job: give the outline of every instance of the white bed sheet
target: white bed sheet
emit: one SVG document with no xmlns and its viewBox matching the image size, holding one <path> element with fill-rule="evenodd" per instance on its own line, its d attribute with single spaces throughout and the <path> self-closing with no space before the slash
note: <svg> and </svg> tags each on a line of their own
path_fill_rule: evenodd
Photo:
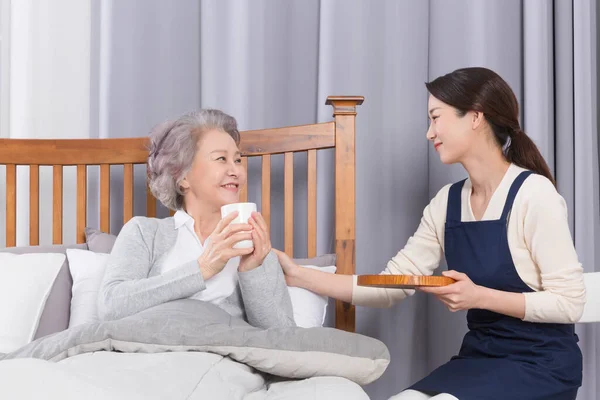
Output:
<svg viewBox="0 0 600 400">
<path fill-rule="evenodd" d="M 195 400 L 204 399 L 277 400 L 281 399 L 298 400 L 364 400 L 369 398 L 361 387 L 348 379 L 337 377 L 318 377 L 300 380 L 269 383 L 264 375 L 245 365 L 226 357 L 206 352 L 173 352 L 149 354 L 138 353 L 96 352 L 83 354 L 68 358 L 56 363 L 35 359 L 14 359 L 0 362 L 0 399 L 54 399 L 58 400 L 87 399 L 135 400 L 140 399 L 186 399 Z"/>
</svg>

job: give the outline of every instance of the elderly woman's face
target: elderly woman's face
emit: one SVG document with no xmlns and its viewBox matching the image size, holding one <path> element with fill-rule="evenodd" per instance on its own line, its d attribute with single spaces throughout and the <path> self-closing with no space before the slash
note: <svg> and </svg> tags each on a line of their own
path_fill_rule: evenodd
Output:
<svg viewBox="0 0 600 400">
<path fill-rule="evenodd" d="M 246 184 L 247 178 L 246 170 L 241 163 L 241 155 L 239 149 L 234 140 L 228 133 L 218 130 L 211 130 L 204 133 L 198 142 L 196 154 L 191 168 L 181 184 L 187 190 L 186 197 L 193 196 L 196 200 L 219 208 L 223 205 L 238 202 L 241 188 Z"/>
</svg>

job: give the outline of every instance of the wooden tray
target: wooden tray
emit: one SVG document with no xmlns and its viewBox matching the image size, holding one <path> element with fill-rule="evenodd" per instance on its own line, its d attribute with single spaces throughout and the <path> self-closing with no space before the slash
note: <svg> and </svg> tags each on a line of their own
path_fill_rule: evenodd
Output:
<svg viewBox="0 0 600 400">
<path fill-rule="evenodd" d="M 453 283 L 456 281 L 452 278 L 441 276 L 423 276 L 401 275 L 359 275 L 356 283 L 360 286 L 387 288 L 393 288 L 412 289 L 418 287 L 434 287 L 445 286 Z"/>
</svg>

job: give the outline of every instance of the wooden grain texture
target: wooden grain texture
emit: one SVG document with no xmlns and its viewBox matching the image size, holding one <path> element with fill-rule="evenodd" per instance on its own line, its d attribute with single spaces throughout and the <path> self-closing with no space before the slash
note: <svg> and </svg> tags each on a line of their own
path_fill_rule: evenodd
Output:
<svg viewBox="0 0 600 400">
<path fill-rule="evenodd" d="M 111 173 L 109 164 L 102 164 L 100 167 L 100 228 L 102 232 L 106 233 L 110 233 L 110 175 Z"/>
<path fill-rule="evenodd" d="M 352 275 L 355 271 L 355 196 L 355 126 L 356 106 L 362 103 L 362 97 L 344 97 L 336 96 L 327 98 L 326 104 L 333 105 L 333 114 L 335 122 L 335 231 L 335 244 L 337 273 Z M 355 328 L 355 307 L 351 304 L 336 300 L 336 328 L 353 332 Z"/>
<path fill-rule="evenodd" d="M 306 151 L 312 149 L 323 149 L 335 147 L 334 122 L 328 122 L 318 124 L 269 129 L 240 132 L 241 138 L 240 148 L 243 156 L 257 156 L 267 154 L 280 154 L 290 152 L 295 152 Z"/>
<path fill-rule="evenodd" d="M 14 164 L 10 164 L 6 166 L 6 183 L 7 187 L 6 192 L 6 247 L 16 247 L 16 173 L 16 167 Z"/>
<path fill-rule="evenodd" d="M 121 138 L 117 139 L 57 139 L 53 140 L 35 139 L 0 139 L 0 159 L 2 164 L 8 164 L 29 165 L 33 164 L 42 165 L 76 165 L 83 164 L 90 165 L 113 164 L 123 164 L 128 163 L 139 164 L 146 163 L 148 155 L 147 148 L 147 138 Z"/>
<path fill-rule="evenodd" d="M 261 213 L 267 225 L 269 232 L 271 225 L 271 159 L 270 155 L 262 155 L 261 188 Z"/>
<path fill-rule="evenodd" d="M 29 246 L 35 246 L 39 245 L 39 165 L 30 165 L 30 177 L 29 210 Z"/>
<path fill-rule="evenodd" d="M 294 175 L 293 166 L 293 152 L 285 153 L 284 160 L 284 251 L 288 256 L 293 257 L 294 253 L 294 231 L 293 226 L 294 208 L 294 183 L 293 179 Z"/>
<path fill-rule="evenodd" d="M 56 139 L 52 140 L 36 139 L 0 139 L 0 159 L 3 164 L 29 165 L 33 164 L 44 165 L 99 165 L 103 164 L 120 165 L 128 163 L 137 164 L 145 164 L 148 156 L 147 147 L 149 138 L 119 138 L 117 139 Z M 242 138 L 240 148 L 244 156 L 258 156 L 266 154 L 281 154 L 287 152 L 295 152 L 335 147 L 335 125 L 332 121 L 324 123 L 240 132 Z"/>
<path fill-rule="evenodd" d="M 81 164 L 77 166 L 77 181 L 76 194 L 77 198 L 76 225 L 76 239 L 77 243 L 85 243 L 85 229 L 87 225 L 87 166 Z"/>
<path fill-rule="evenodd" d="M 241 188 L 239 198 L 240 198 L 240 202 L 247 202 L 248 200 L 248 190 L 249 182 L 248 182 Z M 247 157 L 242 157 L 242 165 L 246 172 L 248 171 L 248 161 Z"/>
<path fill-rule="evenodd" d="M 63 225 L 62 221 L 63 213 L 63 165 L 53 165 L 53 191 L 52 195 L 53 199 L 53 216 L 52 223 L 53 229 L 52 244 L 62 244 L 62 239 Z"/>
<path fill-rule="evenodd" d="M 150 190 L 149 186 L 146 185 L 146 216 L 153 218 L 156 217 L 156 213 L 157 207 L 155 198 Z"/>
<path fill-rule="evenodd" d="M 356 109 L 356 105 L 361 105 L 364 101 L 364 96 L 328 96 L 325 104 L 333 106 L 333 116 L 348 115 L 354 116 L 357 114 Z M 340 126 L 335 120 L 338 127 Z"/>
<path fill-rule="evenodd" d="M 417 287 L 436 287 L 449 285 L 456 282 L 452 278 L 441 276 L 423 276 L 401 275 L 359 275 L 357 278 L 357 284 L 360 286 L 387 288 L 396 288 L 411 289 Z"/>
<path fill-rule="evenodd" d="M 307 242 L 308 246 L 307 250 L 307 254 L 309 258 L 315 257 L 317 252 L 317 157 L 316 150 L 309 150 L 307 156 L 307 219 L 308 217 L 307 226 Z"/>
<path fill-rule="evenodd" d="M 124 167 L 123 191 L 124 195 L 123 202 L 123 224 L 127 223 L 133 216 L 133 189 L 134 185 L 133 170 L 133 164 L 125 164 Z"/>
</svg>

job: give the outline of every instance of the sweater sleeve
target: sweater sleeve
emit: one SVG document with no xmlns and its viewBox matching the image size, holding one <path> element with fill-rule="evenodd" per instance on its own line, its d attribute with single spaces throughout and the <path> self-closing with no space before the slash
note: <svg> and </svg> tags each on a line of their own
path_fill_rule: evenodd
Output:
<svg viewBox="0 0 600 400">
<path fill-rule="evenodd" d="M 523 207 L 523 230 L 526 244 L 530 251 L 532 258 L 539 269 L 542 290 L 525 293 L 526 309 L 524 320 L 532 322 L 563 323 L 573 323 L 578 321 L 582 314 L 585 302 L 585 286 L 583 280 L 583 269 L 579 261 L 572 239 L 568 223 L 567 207 L 564 199 L 556 190 L 550 181 L 540 176 L 531 176 L 535 182 L 528 191 Z"/>
<path fill-rule="evenodd" d="M 432 275 L 439 265 L 443 255 L 442 237 L 445 219 L 447 200 L 450 184 L 440 190 L 424 211 L 418 229 L 408 240 L 405 246 L 388 262 L 386 268 L 379 274 L 398 275 Z M 414 290 L 362 287 L 357 285 L 357 276 L 354 276 L 352 298 L 353 305 L 373 307 L 390 307 L 410 295 L 414 294 Z"/>
<path fill-rule="evenodd" d="M 238 273 L 243 302 L 248 321 L 252 325 L 260 328 L 285 327 L 295 326 L 293 311 L 291 300 L 282 269 L 279 263 L 278 258 L 272 251 L 266 256 L 262 265 L 252 270 Z"/>
<path fill-rule="evenodd" d="M 139 312 L 151 307 L 170 301 L 188 297 L 206 288 L 199 266 L 196 260 L 185 263 L 160 275 L 148 277 L 153 262 L 152 255 L 139 224 L 140 217 L 135 217 L 126 223 L 120 231 L 108 260 L 98 296 L 98 311 L 100 319 L 108 320 L 119 319 Z"/>
</svg>

